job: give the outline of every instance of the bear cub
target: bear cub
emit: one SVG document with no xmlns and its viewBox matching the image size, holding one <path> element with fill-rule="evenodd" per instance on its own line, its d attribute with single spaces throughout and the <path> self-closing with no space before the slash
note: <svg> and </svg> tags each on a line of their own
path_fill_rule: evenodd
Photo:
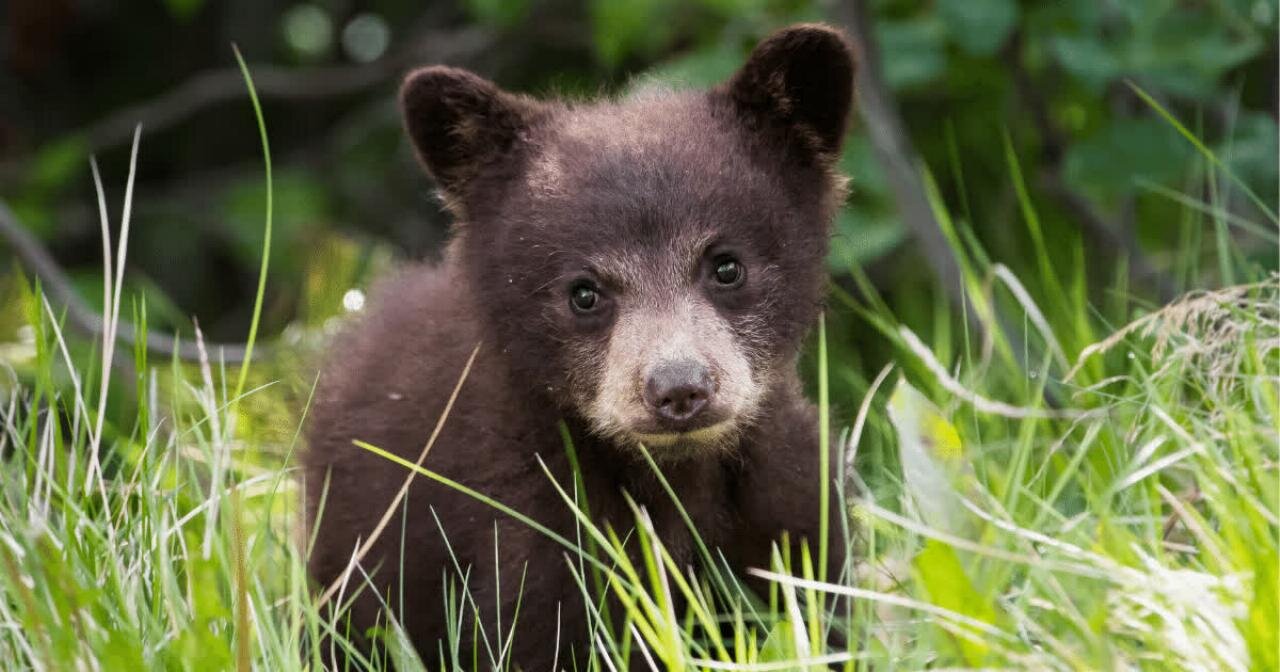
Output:
<svg viewBox="0 0 1280 672">
<path fill-rule="evenodd" d="M 830 225 L 844 193 L 835 168 L 853 101 L 854 56 L 846 37 L 825 25 L 798 25 L 764 39 L 730 80 L 704 91 L 642 90 L 626 97 L 588 102 L 541 100 L 510 93 L 467 71 L 435 65 L 410 73 L 403 84 L 401 100 L 407 135 L 456 221 L 442 263 L 406 270 L 376 290 L 370 309 L 333 346 L 310 416 L 304 465 L 307 529 L 315 534 L 308 564 L 317 589 L 343 608 L 357 642 L 393 612 L 425 663 L 474 659 L 533 671 L 580 667 L 591 641 L 583 597 L 564 546 L 480 501 L 419 474 L 408 483 L 409 469 L 352 444 L 359 439 L 415 463 L 430 441 L 424 467 L 504 503 L 569 539 L 577 539 L 574 515 L 543 470 L 572 493 L 575 481 L 561 429 L 571 437 L 590 514 L 625 538 L 637 522 L 626 498 L 643 507 L 679 567 L 699 565 L 696 541 L 641 450 L 648 450 L 708 547 L 717 549 L 736 572 L 770 565 L 771 544 L 805 539 L 816 552 L 821 506 L 817 412 L 803 395 L 796 368 L 801 342 L 821 311 Z M 845 563 L 840 510 L 831 496 L 828 578 L 837 578 Z M 459 630 L 447 632 L 449 608 Z"/>
</svg>

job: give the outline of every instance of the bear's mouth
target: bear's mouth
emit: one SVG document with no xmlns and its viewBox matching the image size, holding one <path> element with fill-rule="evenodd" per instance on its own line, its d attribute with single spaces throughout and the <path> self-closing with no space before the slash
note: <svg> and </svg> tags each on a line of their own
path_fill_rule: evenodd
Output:
<svg viewBox="0 0 1280 672">
<path fill-rule="evenodd" d="M 638 442 L 648 447 L 655 448 L 664 448 L 682 444 L 698 444 L 702 445 L 719 443 L 729 437 L 733 432 L 733 423 L 728 420 L 723 420 L 710 425 L 681 431 L 631 432 L 631 437 Z"/>
</svg>

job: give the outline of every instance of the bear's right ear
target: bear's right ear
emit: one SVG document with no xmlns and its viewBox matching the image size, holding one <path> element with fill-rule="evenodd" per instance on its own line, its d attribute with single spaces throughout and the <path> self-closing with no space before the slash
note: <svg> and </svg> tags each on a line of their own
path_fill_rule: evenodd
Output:
<svg viewBox="0 0 1280 672">
<path fill-rule="evenodd" d="M 458 197 L 464 183 L 485 165 L 503 156 L 513 148 L 536 112 L 537 104 L 532 100 L 505 92 L 491 82 L 465 70 L 443 66 L 430 66 L 413 71 L 406 78 L 399 94 L 406 130 L 422 163 L 447 194 Z"/>
<path fill-rule="evenodd" d="M 854 51 L 842 31 L 820 24 L 800 24 L 777 31 L 758 44 L 742 67 L 720 90 L 727 93 L 740 112 L 749 117 L 789 131 L 788 137 L 798 141 L 820 161 L 831 161 L 839 153 L 853 104 L 855 65 Z"/>
</svg>

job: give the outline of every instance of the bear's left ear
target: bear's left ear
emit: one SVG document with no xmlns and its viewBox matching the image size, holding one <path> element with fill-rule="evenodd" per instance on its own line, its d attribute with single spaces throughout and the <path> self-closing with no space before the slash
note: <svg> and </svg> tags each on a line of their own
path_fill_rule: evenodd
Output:
<svg viewBox="0 0 1280 672">
<path fill-rule="evenodd" d="M 539 104 L 531 99 L 506 92 L 491 82 L 468 71 L 445 66 L 432 66 L 416 70 L 407 76 L 401 89 L 400 100 L 406 129 L 420 160 L 446 193 L 454 197 L 463 195 L 465 183 L 488 165 L 507 155 L 520 141 L 521 137 L 538 113 Z"/>
<path fill-rule="evenodd" d="M 840 151 L 853 101 L 855 66 L 854 52 L 843 32 L 821 24 L 801 24 L 780 30 L 759 43 L 741 69 L 722 87 L 742 113 L 776 124 L 797 134 L 820 161 L 831 161 Z"/>
</svg>

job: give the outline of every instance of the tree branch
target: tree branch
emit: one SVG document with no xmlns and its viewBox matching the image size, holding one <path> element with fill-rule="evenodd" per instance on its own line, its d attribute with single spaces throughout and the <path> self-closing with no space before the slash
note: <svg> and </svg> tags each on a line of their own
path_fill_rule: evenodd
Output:
<svg viewBox="0 0 1280 672">
<path fill-rule="evenodd" d="M 879 53 L 866 3 L 862 0 L 853 0 L 839 4 L 834 12 L 852 37 L 859 62 L 857 94 L 858 106 L 879 163 L 884 171 L 903 223 L 916 241 L 936 280 L 954 304 L 961 305 L 965 301 L 962 280 L 958 264 L 934 214 L 919 172 L 920 162 L 900 116 L 895 99 L 884 80 Z"/>
<path fill-rule="evenodd" d="M 384 83 L 398 75 L 400 71 L 418 62 L 468 60 L 485 51 L 493 42 L 493 34 L 481 29 L 429 31 L 410 42 L 408 47 L 370 64 L 308 68 L 286 68 L 259 64 L 251 68 L 257 93 L 261 98 L 304 101 L 354 94 Z M 202 72 L 156 98 L 117 111 L 81 131 L 92 154 L 128 142 L 136 126 L 141 124 L 152 134 L 176 125 L 197 112 L 213 105 L 241 98 L 245 95 L 243 76 L 236 67 Z"/>
<path fill-rule="evenodd" d="M 1133 277 L 1141 281 L 1149 281 L 1153 283 L 1162 301 L 1169 302 L 1176 294 L 1176 290 L 1169 278 L 1154 268 L 1140 247 L 1130 227 L 1110 224 L 1089 199 L 1071 188 L 1062 176 L 1062 166 L 1067 146 L 1067 139 L 1053 123 L 1047 104 L 1034 84 L 1021 59 L 1022 34 L 1018 30 L 1013 35 L 1004 51 L 1004 61 L 1010 66 L 1014 89 L 1019 99 L 1027 107 L 1041 141 L 1046 166 L 1042 167 L 1039 176 L 1040 185 L 1069 212 L 1085 232 L 1107 248 L 1123 250 L 1129 259 Z"/>
<path fill-rule="evenodd" d="M 349 95 L 377 86 L 397 76 L 401 71 L 417 63 L 472 60 L 494 43 L 494 35 L 482 29 L 426 31 L 408 41 L 408 47 L 377 61 L 363 65 L 301 69 L 257 65 L 253 69 L 256 90 L 260 97 L 301 101 Z M 236 67 L 203 72 L 154 99 L 118 110 L 79 132 L 87 139 L 89 153 L 97 153 L 129 141 L 139 123 L 153 132 L 173 127 L 201 110 L 217 104 L 241 98 L 244 94 L 243 76 Z M 64 271 L 39 240 L 30 235 L 4 201 L 0 199 L 0 239 L 14 249 L 20 262 L 40 280 L 47 296 L 65 307 L 70 327 L 86 336 L 101 337 L 104 326 L 103 317 L 80 297 Z M 186 361 L 200 361 L 200 353 L 194 342 L 180 342 L 173 336 L 147 332 L 145 346 L 152 353 L 166 357 L 176 355 Z M 246 346 L 241 343 L 208 343 L 207 350 L 218 352 L 227 363 L 240 362 L 246 355 Z M 133 325 L 121 324 L 118 331 L 118 341 L 134 346 L 139 337 Z"/>
<path fill-rule="evenodd" d="M 27 231 L 4 201 L 0 198 L 0 238 L 14 250 L 20 262 L 40 280 L 44 294 L 65 307 L 69 326 L 87 337 L 101 338 L 105 326 L 103 318 L 85 302 L 63 270 L 39 241 Z M 177 356 L 184 361 L 200 361 L 200 352 L 195 342 L 180 342 L 172 336 L 148 332 L 144 343 L 148 351 L 164 357 Z M 224 362 L 237 363 L 244 359 L 247 350 L 242 343 L 206 343 L 206 350 L 220 354 Z M 130 346 L 137 345 L 138 333 L 132 324 L 120 323 L 117 332 L 117 341 Z M 261 355 L 264 346 L 257 346 Z"/>
<path fill-rule="evenodd" d="M 963 308 L 967 300 L 959 264 L 935 216 L 919 171 L 920 160 L 908 135 L 892 93 L 884 80 L 880 57 L 867 0 L 848 0 L 837 5 L 834 12 L 854 40 L 854 48 L 859 58 L 858 104 L 878 160 L 885 173 L 904 224 L 915 239 L 938 284 L 943 288 L 953 306 Z M 982 321 L 974 310 L 962 310 L 971 325 L 988 339 L 1011 333 L 1010 327 L 998 312 L 990 325 Z M 1051 388 L 1044 389 L 1045 401 L 1052 407 L 1062 406 Z M 1021 367 L 1027 369 L 1027 356 L 1016 348 L 1013 354 Z"/>
</svg>

